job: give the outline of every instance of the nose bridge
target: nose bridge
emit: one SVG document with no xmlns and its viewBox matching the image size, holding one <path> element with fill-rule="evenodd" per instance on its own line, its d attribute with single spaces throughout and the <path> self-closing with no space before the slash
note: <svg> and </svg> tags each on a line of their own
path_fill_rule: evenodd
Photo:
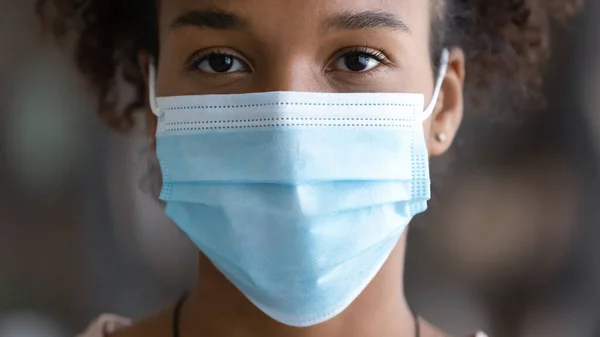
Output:
<svg viewBox="0 0 600 337">
<path fill-rule="evenodd" d="M 259 76 L 260 85 L 264 91 L 298 91 L 311 92 L 323 90 L 323 82 L 320 78 L 319 74 L 320 70 L 314 63 L 308 55 L 295 55 L 289 53 L 279 53 L 279 55 L 271 57 L 265 64 L 262 70 L 262 76 Z"/>
</svg>

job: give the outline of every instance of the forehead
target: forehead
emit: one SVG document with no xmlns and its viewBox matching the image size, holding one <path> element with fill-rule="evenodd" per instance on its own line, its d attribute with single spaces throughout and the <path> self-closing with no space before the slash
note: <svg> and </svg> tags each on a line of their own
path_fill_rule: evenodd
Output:
<svg viewBox="0 0 600 337">
<path fill-rule="evenodd" d="M 161 27 L 168 26 L 172 20 L 186 12 L 201 9 L 216 9 L 234 13 L 248 21 L 251 27 L 259 27 L 276 30 L 306 29 L 315 26 L 331 17 L 340 13 L 358 13 L 367 11 L 393 14 L 411 27 L 418 30 L 420 26 L 429 26 L 429 0 L 160 0 Z"/>
</svg>

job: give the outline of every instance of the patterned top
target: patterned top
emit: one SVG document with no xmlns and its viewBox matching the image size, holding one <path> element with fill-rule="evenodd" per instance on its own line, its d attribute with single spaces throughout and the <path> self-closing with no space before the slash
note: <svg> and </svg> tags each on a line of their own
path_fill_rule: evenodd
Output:
<svg viewBox="0 0 600 337">
<path fill-rule="evenodd" d="M 89 325 L 85 332 L 84 332 L 76 337 L 104 337 L 108 334 L 110 334 L 120 329 L 132 325 L 132 320 L 120 316 L 109 314 L 103 314 Z"/>
</svg>

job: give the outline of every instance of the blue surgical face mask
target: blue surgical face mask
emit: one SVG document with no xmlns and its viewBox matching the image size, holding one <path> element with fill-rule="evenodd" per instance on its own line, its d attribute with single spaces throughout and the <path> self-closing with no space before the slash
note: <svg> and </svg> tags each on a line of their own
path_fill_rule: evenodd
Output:
<svg viewBox="0 0 600 337">
<path fill-rule="evenodd" d="M 425 210 L 430 194 L 428 156 L 422 123 L 434 109 L 445 72 L 448 55 L 445 51 L 433 98 L 428 108 L 424 110 L 424 95 L 397 93 L 334 93 L 276 92 L 224 95 L 154 97 L 154 69 L 151 69 L 150 96 L 153 110 L 158 115 L 157 152 L 163 175 L 161 199 L 166 202 L 166 213 L 230 281 L 253 303 L 266 314 L 284 324 L 301 327 L 318 324 L 336 316 L 349 306 L 377 274 L 414 215 Z"/>
</svg>

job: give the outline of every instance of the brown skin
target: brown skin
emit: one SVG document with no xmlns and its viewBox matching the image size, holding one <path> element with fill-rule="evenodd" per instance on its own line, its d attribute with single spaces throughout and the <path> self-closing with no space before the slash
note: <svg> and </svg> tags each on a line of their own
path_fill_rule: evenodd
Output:
<svg viewBox="0 0 600 337">
<path fill-rule="evenodd" d="M 251 0 L 160 0 L 160 53 L 157 82 L 157 96 L 276 91 L 359 92 L 397 92 L 424 93 L 428 105 L 435 86 L 429 47 L 431 14 L 430 3 L 422 0 Z M 406 239 L 405 235 L 399 242 L 387 262 L 369 286 L 349 308 L 336 317 L 319 325 L 300 329 L 279 324 L 255 308 L 234 286 L 230 284 L 203 255 L 200 259 L 197 285 L 183 307 L 181 319 L 181 336 L 258 337 L 282 336 L 299 337 L 370 336 L 389 337 L 414 336 L 414 322 L 403 292 L 403 270 Z M 462 120 L 463 108 L 463 84 L 465 76 L 465 58 L 461 50 L 455 48 L 451 53 L 450 63 L 436 108 L 432 116 L 423 123 L 430 156 L 440 156 L 449 148 Z M 399 17 L 410 28 L 410 32 L 382 28 L 331 30 L 322 25 L 330 17 L 346 12 L 358 13 L 363 11 L 387 12 Z M 191 26 L 172 28 L 170 23 L 184 12 L 204 9 L 216 9 L 237 14 L 248 23 L 242 29 L 222 30 Z M 230 53 L 248 65 L 247 69 L 225 74 L 206 73 L 198 69 L 190 70 L 187 66 L 188 59 L 200 50 Z M 171 337 L 172 309 L 115 334 L 110 337 Z M 353 72 L 339 67 L 339 60 L 355 48 L 383 54 L 389 61 L 364 72 Z M 148 107 L 149 137 L 153 143 L 157 120 Z M 437 336 L 441 334 L 422 321 L 422 336 Z M 140 67 L 147 76 L 149 57 L 143 53 L 139 58 Z M 437 141 L 436 134 L 445 133 L 446 141 Z"/>
</svg>

